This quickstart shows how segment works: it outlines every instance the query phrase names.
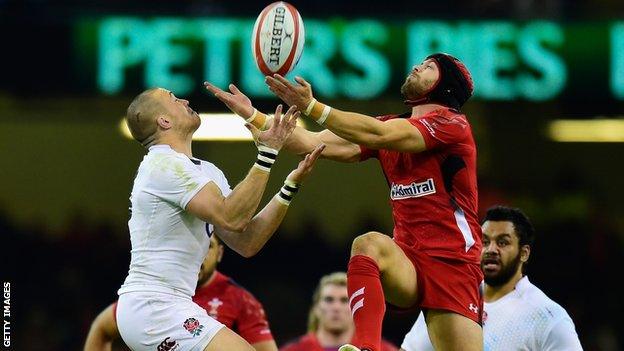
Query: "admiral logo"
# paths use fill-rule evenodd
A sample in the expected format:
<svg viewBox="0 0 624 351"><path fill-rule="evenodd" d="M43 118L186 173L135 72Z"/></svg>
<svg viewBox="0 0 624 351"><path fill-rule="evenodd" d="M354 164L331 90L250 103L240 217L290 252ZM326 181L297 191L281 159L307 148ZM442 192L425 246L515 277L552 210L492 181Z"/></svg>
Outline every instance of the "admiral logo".
<svg viewBox="0 0 624 351"><path fill-rule="evenodd" d="M425 181L418 183L415 182L407 185L397 184L392 184L390 196L392 200L399 200L403 199L410 198L420 197L436 193L436 190L434 182L432 178L430 178Z"/></svg>

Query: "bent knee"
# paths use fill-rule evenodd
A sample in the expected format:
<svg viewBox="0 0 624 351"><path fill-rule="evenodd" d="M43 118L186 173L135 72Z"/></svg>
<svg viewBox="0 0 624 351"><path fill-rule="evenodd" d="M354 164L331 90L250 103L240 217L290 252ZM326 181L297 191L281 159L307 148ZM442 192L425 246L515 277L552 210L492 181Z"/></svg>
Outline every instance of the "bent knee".
<svg viewBox="0 0 624 351"><path fill-rule="evenodd" d="M388 252L387 247L393 243L390 237L382 233L372 231L359 236L355 238L352 244L351 256L360 255L364 255L376 259L382 258Z"/></svg>

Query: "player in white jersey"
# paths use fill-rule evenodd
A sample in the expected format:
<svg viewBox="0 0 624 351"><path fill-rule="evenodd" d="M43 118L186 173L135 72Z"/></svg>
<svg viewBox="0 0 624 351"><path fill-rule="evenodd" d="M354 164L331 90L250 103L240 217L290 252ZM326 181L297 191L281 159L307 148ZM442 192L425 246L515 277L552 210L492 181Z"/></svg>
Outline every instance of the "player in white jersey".
<svg viewBox="0 0 624 351"><path fill-rule="evenodd" d="M291 109L282 117L281 104L276 110L274 126L263 132L248 124L259 150L258 159L245 178L232 191L223 173L213 164L193 157L191 147L192 136L201 122L198 114L189 107L188 101L178 98L168 90L156 88L148 90L137 96L128 108L126 120L133 137L149 150L139 166L131 194L131 217L129 221L132 249L129 273L119 292L117 319L120 334L127 345L134 350L170 351L203 350L253 351L252 347L243 339L209 316L204 309L192 302L200 267L209 247L210 235L215 234L228 246L246 258L258 252L278 227L285 215L290 202L321 152L322 146L307 156L287 178L281 190L259 213L254 216L269 178L269 172L279 150L294 128L299 113Z"/></svg>
<svg viewBox="0 0 624 351"><path fill-rule="evenodd" d="M488 210L482 226L483 236L483 246L481 260L481 267L485 276L483 329L484 337L484 350L489 351L529 350L568 351L582 350L573 322L565 310L529 281L528 277L524 274L534 240L534 229L527 217L519 209L497 206ZM407 351L421 351L434 350L430 341L423 313L421 314L401 345L401 349Z"/></svg>

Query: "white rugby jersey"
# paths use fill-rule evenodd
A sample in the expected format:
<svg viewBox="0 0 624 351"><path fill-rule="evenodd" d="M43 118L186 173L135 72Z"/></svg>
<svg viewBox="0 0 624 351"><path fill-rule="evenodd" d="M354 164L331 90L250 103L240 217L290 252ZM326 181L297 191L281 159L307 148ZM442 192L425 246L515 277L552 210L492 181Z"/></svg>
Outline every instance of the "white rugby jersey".
<svg viewBox="0 0 624 351"><path fill-rule="evenodd" d="M208 182L214 182L226 197L231 191L229 185L222 171L210 162L190 158L173 150L169 145L156 145L151 147L139 166L130 197L131 207L131 217L128 223L131 239L131 259L128 276L118 292L120 294L131 292L161 292L189 298L194 295L200 268L209 248L212 225L206 223L184 210L188 203Z"/></svg>
<svg viewBox="0 0 624 351"><path fill-rule="evenodd" d="M558 304L549 298L525 276L516 285L515 289L495 302L484 304L484 351L505 350L546 350L551 351L560 350L571 351L582 350L573 322L565 310ZM407 351L434 351L430 341L422 311L410 332L406 335L401 348Z"/></svg>

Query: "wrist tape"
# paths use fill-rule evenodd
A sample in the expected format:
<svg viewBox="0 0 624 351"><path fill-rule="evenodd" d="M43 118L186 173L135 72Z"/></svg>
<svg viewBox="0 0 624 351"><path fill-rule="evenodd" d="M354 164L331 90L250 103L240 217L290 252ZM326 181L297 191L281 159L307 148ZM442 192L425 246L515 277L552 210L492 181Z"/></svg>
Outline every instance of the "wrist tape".
<svg viewBox="0 0 624 351"><path fill-rule="evenodd" d="M262 170L266 172L270 172L271 167L274 163L276 159L278 154L278 150L273 149L263 145L258 145L258 154L257 159L253 166Z"/></svg>
<svg viewBox="0 0 624 351"><path fill-rule="evenodd" d="M305 111L305 114L314 119L319 124L323 126L331 111L331 107L327 105L323 104L319 102L313 98L311 102L308 105Z"/></svg>
<svg viewBox="0 0 624 351"><path fill-rule="evenodd" d="M295 183L290 180L286 179L283 186L280 190L275 196L278 201L287 206L289 205L293 198L299 190L299 185Z"/></svg>

